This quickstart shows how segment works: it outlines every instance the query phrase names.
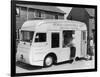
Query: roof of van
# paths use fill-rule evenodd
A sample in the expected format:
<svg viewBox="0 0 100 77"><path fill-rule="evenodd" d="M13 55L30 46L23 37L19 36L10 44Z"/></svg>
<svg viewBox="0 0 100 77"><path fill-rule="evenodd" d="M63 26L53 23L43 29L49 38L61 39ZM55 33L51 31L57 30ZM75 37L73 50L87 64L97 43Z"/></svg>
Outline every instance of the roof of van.
<svg viewBox="0 0 100 77"><path fill-rule="evenodd" d="M27 21L23 24L21 29L24 30L32 30L39 26L39 28L41 24L45 24L49 23L52 24L50 23L62 24L66 24L79 25L79 27L85 27L86 29L86 27L85 23L79 22L79 21L65 20L57 20L53 19L55 20L51 19L53 20L29 20ZM49 26L46 26L48 25L44 26L44 28ZM49 27L50 29L50 24ZM67 25L66 26L67 28ZM60 25L60 27L61 27L61 26ZM78 26L77 25L77 27L78 27Z"/></svg>

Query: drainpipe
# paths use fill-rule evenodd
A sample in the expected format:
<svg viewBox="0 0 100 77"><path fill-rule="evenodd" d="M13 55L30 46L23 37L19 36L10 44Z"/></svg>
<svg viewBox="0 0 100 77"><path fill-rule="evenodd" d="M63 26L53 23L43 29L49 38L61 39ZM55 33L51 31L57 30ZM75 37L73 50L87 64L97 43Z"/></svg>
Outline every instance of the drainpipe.
<svg viewBox="0 0 100 77"><path fill-rule="evenodd" d="M27 21L28 19L28 10L29 8L27 6Z"/></svg>

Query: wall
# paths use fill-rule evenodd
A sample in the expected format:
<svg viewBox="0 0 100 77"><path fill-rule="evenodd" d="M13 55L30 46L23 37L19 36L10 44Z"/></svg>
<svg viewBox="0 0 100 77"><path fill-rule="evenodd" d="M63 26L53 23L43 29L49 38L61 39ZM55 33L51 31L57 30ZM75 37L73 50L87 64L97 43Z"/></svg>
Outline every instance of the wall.
<svg viewBox="0 0 100 77"><path fill-rule="evenodd" d="M28 10L28 20L33 20L35 12L36 11L30 8Z"/></svg>
<svg viewBox="0 0 100 77"><path fill-rule="evenodd" d="M50 12L39 10L29 8L28 11L28 20L34 20L35 17L36 19L35 13L38 13L35 11L40 11L42 15L42 17L43 15L45 19L55 19L56 14L58 17L58 19L64 19L64 15L62 14L57 13L53 12ZM27 21L27 8L23 7L20 7L20 16L16 16L16 26L17 28L21 28L22 24L26 21Z"/></svg>
<svg viewBox="0 0 100 77"><path fill-rule="evenodd" d="M93 36L93 34L92 30L95 29L95 22L94 18L90 19L89 20L89 32L90 36Z"/></svg>
<svg viewBox="0 0 100 77"><path fill-rule="evenodd" d="M18 16L16 16L16 27L19 28L20 28L24 21L25 22L27 19L27 11L26 13L27 9L27 8L22 7L21 9L20 7L20 15Z"/></svg>

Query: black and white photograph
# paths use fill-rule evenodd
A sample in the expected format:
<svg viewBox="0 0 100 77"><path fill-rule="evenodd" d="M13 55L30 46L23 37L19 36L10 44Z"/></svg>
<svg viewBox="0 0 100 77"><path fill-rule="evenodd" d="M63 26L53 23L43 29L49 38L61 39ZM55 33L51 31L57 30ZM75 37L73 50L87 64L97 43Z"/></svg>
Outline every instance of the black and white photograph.
<svg viewBox="0 0 100 77"><path fill-rule="evenodd" d="M13 26L12 29L12 38L13 36L12 51L11 58L13 58L12 61L12 66L12 70L14 74L19 76L24 75L30 75L53 74L62 73L81 72L96 71L97 69L97 40L96 42L97 36L97 6L87 5L76 5L72 4L52 3L38 2L26 1L12 1L12 13L13 13L12 17L12 21L11 21ZM15 74L14 72L15 69Z"/></svg>

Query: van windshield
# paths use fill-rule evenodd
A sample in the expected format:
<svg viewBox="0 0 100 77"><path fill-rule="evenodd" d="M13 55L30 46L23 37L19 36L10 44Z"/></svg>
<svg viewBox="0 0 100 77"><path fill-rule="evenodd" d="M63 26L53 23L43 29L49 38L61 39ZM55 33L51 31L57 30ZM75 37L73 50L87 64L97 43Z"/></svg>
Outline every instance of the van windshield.
<svg viewBox="0 0 100 77"><path fill-rule="evenodd" d="M26 42L30 42L31 43L33 38L34 32L32 31L21 31L21 36L22 36L21 40Z"/></svg>

